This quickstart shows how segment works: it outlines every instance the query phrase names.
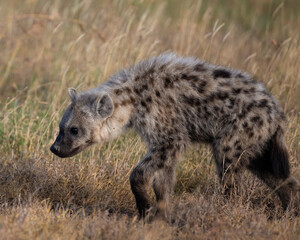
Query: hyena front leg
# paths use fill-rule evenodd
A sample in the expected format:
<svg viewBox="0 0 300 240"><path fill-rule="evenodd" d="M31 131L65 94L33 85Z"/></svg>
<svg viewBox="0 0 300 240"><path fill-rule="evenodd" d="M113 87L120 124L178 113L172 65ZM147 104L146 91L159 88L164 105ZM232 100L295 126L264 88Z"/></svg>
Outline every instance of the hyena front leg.
<svg viewBox="0 0 300 240"><path fill-rule="evenodd" d="M156 217L166 219L168 215L169 204L170 198L172 194L175 180L175 167L168 167L166 166L156 172L155 175L153 182L153 187L155 195L156 195L157 207Z"/></svg>
<svg viewBox="0 0 300 240"><path fill-rule="evenodd" d="M150 153L147 153L147 154L139 163L133 170L130 175L130 181L131 189L134 195L136 200L136 204L139 214L139 218L144 218L148 209L151 207L149 197L147 191L147 187L152 176L154 172L154 171L153 167L148 164L150 163L152 158Z"/></svg>
<svg viewBox="0 0 300 240"><path fill-rule="evenodd" d="M165 216L167 211L170 194L172 193L175 176L174 170L176 161L175 156L175 151L169 147L160 146L154 150L148 152L146 156L142 159L132 172L130 176L130 182L132 191L135 196L136 200L136 204L139 212L140 217L144 218L147 212L150 208L150 203L149 198L147 192L147 187L153 180L153 187L156 197L157 203L157 207L156 216Z"/></svg>

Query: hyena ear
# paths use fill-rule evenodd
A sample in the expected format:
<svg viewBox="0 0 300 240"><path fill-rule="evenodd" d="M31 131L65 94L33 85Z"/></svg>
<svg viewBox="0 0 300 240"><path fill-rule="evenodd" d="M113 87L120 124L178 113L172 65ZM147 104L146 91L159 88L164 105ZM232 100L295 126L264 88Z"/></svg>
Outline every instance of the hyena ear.
<svg viewBox="0 0 300 240"><path fill-rule="evenodd" d="M97 112L102 118L106 118L111 116L113 112L114 108L113 103L111 98L108 94L104 94L104 95L98 98L96 104L96 110Z"/></svg>
<svg viewBox="0 0 300 240"><path fill-rule="evenodd" d="M68 92L72 103L75 103L77 98L77 92L75 88L68 88Z"/></svg>

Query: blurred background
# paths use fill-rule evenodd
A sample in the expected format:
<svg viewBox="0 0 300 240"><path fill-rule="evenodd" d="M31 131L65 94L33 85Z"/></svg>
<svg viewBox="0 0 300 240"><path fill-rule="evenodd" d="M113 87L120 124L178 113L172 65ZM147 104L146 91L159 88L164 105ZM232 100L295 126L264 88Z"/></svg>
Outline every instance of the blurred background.
<svg viewBox="0 0 300 240"><path fill-rule="evenodd" d="M245 237L250 232L254 238L293 236L300 230L298 217L291 225L288 216L280 222L268 221L270 209L274 210L276 199L263 185L250 176L245 180L244 185L252 189L228 202L219 195L215 168L209 149L202 145L192 148L178 164L174 201L178 207L173 226L155 226L163 231L157 231L149 226L141 229L139 224L133 222L136 213L134 200L129 187L128 177L132 168L147 150L135 132L130 132L109 143L94 147L71 159L61 160L51 155L49 148L57 133L61 115L69 102L67 87L74 87L81 91L95 87L108 79L110 75L122 68L130 66L143 59L168 52L173 52L185 56L194 56L213 63L247 71L266 86L280 101L288 117L287 138L293 174L300 179L299 159L300 153L299 113L300 107L300 5L298 0L165 0L63 0L23 0L0 0L0 7L0 173L0 234L10 239L39 237L74 238L145 239L189 237L194 240L196 236L210 237L235 236Z"/></svg>

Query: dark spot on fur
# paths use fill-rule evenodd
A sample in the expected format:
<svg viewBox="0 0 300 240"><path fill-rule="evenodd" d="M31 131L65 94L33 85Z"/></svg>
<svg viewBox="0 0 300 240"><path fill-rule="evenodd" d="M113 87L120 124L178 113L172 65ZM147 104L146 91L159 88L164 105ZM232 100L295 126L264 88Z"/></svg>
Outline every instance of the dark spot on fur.
<svg viewBox="0 0 300 240"><path fill-rule="evenodd" d="M188 78L187 77L187 74L183 73L182 75L181 73L181 78L184 79Z"/></svg>
<svg viewBox="0 0 300 240"><path fill-rule="evenodd" d="M207 81L203 80L199 81L201 82L198 82L199 87L203 88L207 85Z"/></svg>
<svg viewBox="0 0 300 240"><path fill-rule="evenodd" d="M259 136L258 138L259 142L262 138L262 136Z"/></svg>
<svg viewBox="0 0 300 240"><path fill-rule="evenodd" d="M242 126L244 127L242 128L248 128L248 123L247 122L243 122Z"/></svg>
<svg viewBox="0 0 300 240"><path fill-rule="evenodd" d="M146 105L145 101L142 100L141 102L141 106L145 108L147 107L147 103Z"/></svg>
<svg viewBox="0 0 300 240"><path fill-rule="evenodd" d="M231 73L228 71L224 69L216 69L215 71L214 69L213 76L215 79L218 78L229 78L231 77Z"/></svg>
<svg viewBox="0 0 300 240"><path fill-rule="evenodd" d="M131 103L131 101L129 100L125 100L120 103L122 104L120 105L125 106Z"/></svg>
<svg viewBox="0 0 300 240"><path fill-rule="evenodd" d="M266 99L261 99L258 103L257 107L258 106L260 108L264 108L268 106L268 100Z"/></svg>
<svg viewBox="0 0 300 240"><path fill-rule="evenodd" d="M226 146L223 148L223 152L227 152L231 150L232 149L228 146Z"/></svg>
<svg viewBox="0 0 300 240"><path fill-rule="evenodd" d="M136 87L135 86L134 91L138 96L140 94L140 90Z"/></svg>
<svg viewBox="0 0 300 240"><path fill-rule="evenodd" d="M236 147L236 151L237 150L241 151L242 149L241 145L239 143Z"/></svg>
<svg viewBox="0 0 300 240"><path fill-rule="evenodd" d="M153 74L155 71L155 67L153 65L150 69L149 67L148 73L149 75L153 75Z"/></svg>
<svg viewBox="0 0 300 240"><path fill-rule="evenodd" d="M250 102L252 103L248 104L246 108L249 113L251 110L255 105L255 103L254 102Z"/></svg>
<svg viewBox="0 0 300 240"><path fill-rule="evenodd" d="M167 156L165 148L162 148L160 156L160 158L163 162L164 161L166 160Z"/></svg>
<svg viewBox="0 0 300 240"><path fill-rule="evenodd" d="M205 69L204 64L199 63L195 65L194 70L194 71L199 72L201 72L206 71L206 67Z"/></svg>
<svg viewBox="0 0 300 240"><path fill-rule="evenodd" d="M199 82L198 85L197 89L198 93L202 94L203 93L205 92L205 88L207 84L207 82L203 80Z"/></svg>
<svg viewBox="0 0 300 240"><path fill-rule="evenodd" d="M261 118L261 120L259 120L257 124L258 124L258 126L262 127L264 124L264 122Z"/></svg>
<svg viewBox="0 0 300 240"><path fill-rule="evenodd" d="M151 96L150 96L146 98L146 102L151 103L152 101L152 100Z"/></svg>
<svg viewBox="0 0 300 240"><path fill-rule="evenodd" d="M165 168L164 167L164 163L162 162L158 162L157 167L159 169ZM161 155L161 159L164 160L165 160L165 156L163 155Z"/></svg>
<svg viewBox="0 0 300 240"><path fill-rule="evenodd" d="M241 94L239 93L243 90L240 88L234 88L233 87L232 92L234 95Z"/></svg>
<svg viewBox="0 0 300 240"><path fill-rule="evenodd" d="M130 98L130 102L133 104L136 104L136 100L132 95Z"/></svg>
<svg viewBox="0 0 300 240"><path fill-rule="evenodd" d="M120 95L122 92L122 90L120 89L115 89L114 92L116 95Z"/></svg>
<svg viewBox="0 0 300 240"><path fill-rule="evenodd" d="M216 95L217 98L221 100L224 100L229 97L229 94L226 92L218 92Z"/></svg>
<svg viewBox="0 0 300 240"><path fill-rule="evenodd" d="M260 121L261 119L261 117L259 116L253 116L255 117L251 117L250 120L251 122L256 123Z"/></svg>
<svg viewBox="0 0 300 240"><path fill-rule="evenodd" d="M251 138L255 135L254 134L251 130L248 134L249 138Z"/></svg>
<svg viewBox="0 0 300 240"><path fill-rule="evenodd" d="M166 77L165 80L164 86L165 88L169 88L173 87L173 83L171 79L168 77Z"/></svg>
<svg viewBox="0 0 300 240"><path fill-rule="evenodd" d="M243 109L241 113L239 115L238 113L238 118L241 119L245 118L245 117L247 113L244 109Z"/></svg>
<svg viewBox="0 0 300 240"><path fill-rule="evenodd" d="M148 85L144 84L143 86L142 84L142 91L144 91L148 90Z"/></svg>
<svg viewBox="0 0 300 240"><path fill-rule="evenodd" d="M235 103L235 99L234 98L230 98L229 101L229 103L228 108L232 109Z"/></svg>
<svg viewBox="0 0 300 240"><path fill-rule="evenodd" d="M233 119L228 122L228 123L233 125L234 124L238 121L237 120L236 118Z"/></svg>
<svg viewBox="0 0 300 240"><path fill-rule="evenodd" d="M127 94L129 94L133 91L128 87L125 87L124 90Z"/></svg>
<svg viewBox="0 0 300 240"><path fill-rule="evenodd" d="M213 93L209 95L206 100L208 101L206 102L213 102L215 100L216 96L217 95Z"/></svg>
<svg viewBox="0 0 300 240"><path fill-rule="evenodd" d="M235 76L238 78L244 78L244 76L240 73Z"/></svg>
<svg viewBox="0 0 300 240"><path fill-rule="evenodd" d="M221 109L217 106L214 106L214 111L217 112Z"/></svg>
<svg viewBox="0 0 300 240"><path fill-rule="evenodd" d="M191 75L188 75L184 73L182 75L181 73L181 78L189 81L198 81L198 76L190 74Z"/></svg>
<svg viewBox="0 0 300 240"><path fill-rule="evenodd" d="M183 94L181 94L180 97L182 98L183 102L192 106L200 105L200 100L198 98L191 96L187 96Z"/></svg>
<svg viewBox="0 0 300 240"><path fill-rule="evenodd" d="M242 153L242 152L239 151L235 153L234 156L237 160L238 159L241 157Z"/></svg>
<svg viewBox="0 0 300 240"><path fill-rule="evenodd" d="M161 94L160 93L157 89L155 93L158 98L162 97L161 96Z"/></svg>
<svg viewBox="0 0 300 240"><path fill-rule="evenodd" d="M209 112L206 106L205 107L204 105L203 110L205 113L205 117L210 117L212 115L210 111Z"/></svg>

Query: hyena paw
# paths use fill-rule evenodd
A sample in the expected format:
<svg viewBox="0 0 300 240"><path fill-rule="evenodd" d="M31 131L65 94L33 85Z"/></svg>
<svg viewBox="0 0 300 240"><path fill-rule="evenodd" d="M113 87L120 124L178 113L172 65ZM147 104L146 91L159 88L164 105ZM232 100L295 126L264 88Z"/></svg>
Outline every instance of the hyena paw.
<svg viewBox="0 0 300 240"><path fill-rule="evenodd" d="M160 209L155 206L151 207L146 213L145 221L146 223L150 223L154 221L163 221L168 222L169 216L168 212L165 210Z"/></svg>

